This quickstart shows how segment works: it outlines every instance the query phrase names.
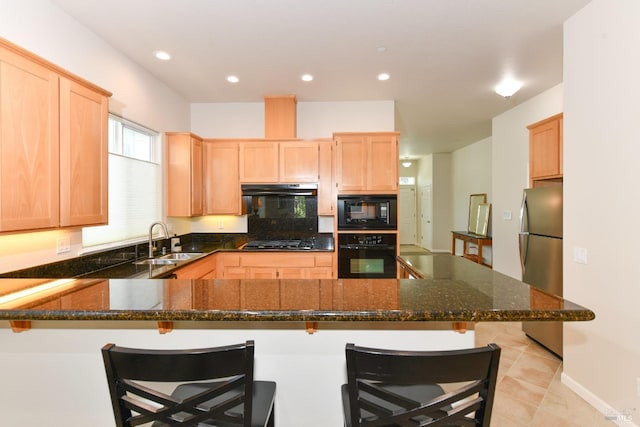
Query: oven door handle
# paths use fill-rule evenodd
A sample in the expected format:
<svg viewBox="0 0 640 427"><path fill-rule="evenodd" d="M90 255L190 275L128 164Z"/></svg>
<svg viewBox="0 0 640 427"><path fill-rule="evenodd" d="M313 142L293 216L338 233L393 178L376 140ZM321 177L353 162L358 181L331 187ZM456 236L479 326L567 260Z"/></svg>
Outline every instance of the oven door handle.
<svg viewBox="0 0 640 427"><path fill-rule="evenodd" d="M339 245L339 249L356 250L395 250L396 246L394 245Z"/></svg>

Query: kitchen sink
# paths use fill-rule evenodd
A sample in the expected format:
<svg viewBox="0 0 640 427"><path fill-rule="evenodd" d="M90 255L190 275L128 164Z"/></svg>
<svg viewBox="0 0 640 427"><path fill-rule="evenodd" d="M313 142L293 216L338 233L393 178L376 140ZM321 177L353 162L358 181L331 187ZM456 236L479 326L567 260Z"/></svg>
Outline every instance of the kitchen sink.
<svg viewBox="0 0 640 427"><path fill-rule="evenodd" d="M204 253L198 252L173 252L175 253L170 253L153 259L172 260L186 260L201 256Z"/></svg>
<svg viewBox="0 0 640 427"><path fill-rule="evenodd" d="M141 265L163 265L178 264L180 260L174 259L152 258L148 259L146 259L134 262L134 264Z"/></svg>

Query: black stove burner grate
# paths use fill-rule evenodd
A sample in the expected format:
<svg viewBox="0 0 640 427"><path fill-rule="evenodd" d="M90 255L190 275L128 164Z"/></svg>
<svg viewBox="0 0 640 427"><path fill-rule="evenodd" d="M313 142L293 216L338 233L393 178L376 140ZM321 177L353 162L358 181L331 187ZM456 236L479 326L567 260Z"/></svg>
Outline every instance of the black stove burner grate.
<svg viewBox="0 0 640 427"><path fill-rule="evenodd" d="M311 240L291 239L287 239L285 240L255 240L248 243L244 248L246 250L278 250L276 249L285 250L308 250L313 248L313 243Z"/></svg>

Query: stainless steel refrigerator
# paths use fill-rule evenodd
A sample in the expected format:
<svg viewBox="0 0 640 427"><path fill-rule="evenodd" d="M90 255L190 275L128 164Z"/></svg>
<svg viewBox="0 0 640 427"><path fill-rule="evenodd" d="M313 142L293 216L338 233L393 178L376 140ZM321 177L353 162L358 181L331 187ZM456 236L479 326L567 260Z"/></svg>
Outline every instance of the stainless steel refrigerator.
<svg viewBox="0 0 640 427"><path fill-rule="evenodd" d="M562 185L525 189L521 209L521 230L519 238L523 282L534 286L554 295L563 296L563 286L562 282L563 270L562 240L563 230L563 204ZM527 335L540 343L562 358L563 333L562 322L540 322L523 322L522 329Z"/></svg>

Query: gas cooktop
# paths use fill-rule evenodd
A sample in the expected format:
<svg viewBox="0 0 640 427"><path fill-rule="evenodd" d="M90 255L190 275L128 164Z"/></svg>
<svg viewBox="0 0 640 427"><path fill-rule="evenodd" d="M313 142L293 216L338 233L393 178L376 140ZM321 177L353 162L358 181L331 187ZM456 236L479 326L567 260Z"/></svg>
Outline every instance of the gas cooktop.
<svg viewBox="0 0 640 427"><path fill-rule="evenodd" d="M312 239L286 239L284 240L257 240L251 241L244 246L244 250L308 250L313 249L314 243Z"/></svg>

